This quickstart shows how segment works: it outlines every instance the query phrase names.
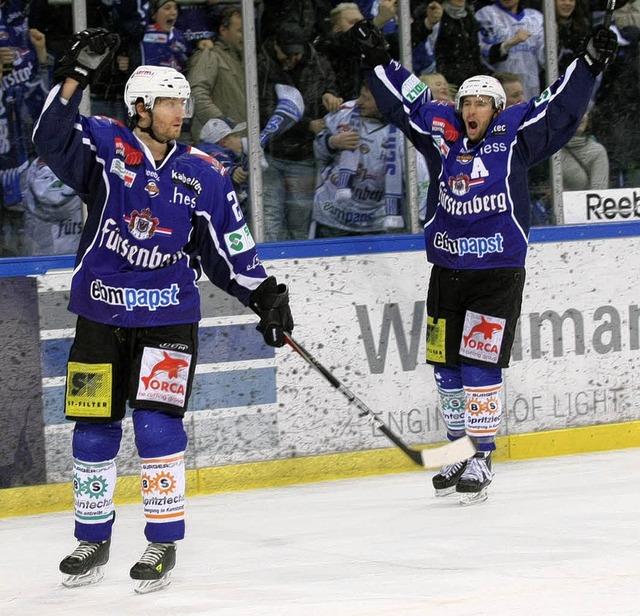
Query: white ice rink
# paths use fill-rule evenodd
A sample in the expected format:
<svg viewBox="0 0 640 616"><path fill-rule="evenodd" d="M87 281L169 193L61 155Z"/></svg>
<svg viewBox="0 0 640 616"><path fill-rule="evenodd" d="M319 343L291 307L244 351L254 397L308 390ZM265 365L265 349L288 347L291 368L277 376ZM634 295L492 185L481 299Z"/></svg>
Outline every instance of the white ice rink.
<svg viewBox="0 0 640 616"><path fill-rule="evenodd" d="M74 547L71 512L21 518L0 519L0 615L5 616L103 616L215 615L220 616L402 616L406 615L453 616L637 616L640 612L640 449L521 462L498 463L489 501L473 507L462 508L453 496L435 501L430 484L431 471L193 498L188 501L188 537L180 544L172 586L158 593L137 596L127 572L145 547L141 509L137 506L120 507L105 579L97 586L66 590L60 586L59 560Z"/></svg>

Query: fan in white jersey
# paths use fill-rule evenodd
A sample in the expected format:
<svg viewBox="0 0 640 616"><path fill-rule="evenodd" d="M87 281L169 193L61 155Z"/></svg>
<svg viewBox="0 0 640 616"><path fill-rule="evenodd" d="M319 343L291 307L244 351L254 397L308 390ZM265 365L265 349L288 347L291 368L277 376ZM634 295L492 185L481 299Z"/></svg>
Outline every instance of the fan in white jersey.
<svg viewBox="0 0 640 616"><path fill-rule="evenodd" d="M399 129L383 121L373 97L367 85L363 85L359 99L345 103L337 112L326 115L326 128L317 135L314 144L314 151L321 170L320 180L315 192L311 237L328 237L401 231L405 227L403 174L404 162L404 137ZM420 161L419 168L420 193L425 196L429 178L426 166Z"/></svg>

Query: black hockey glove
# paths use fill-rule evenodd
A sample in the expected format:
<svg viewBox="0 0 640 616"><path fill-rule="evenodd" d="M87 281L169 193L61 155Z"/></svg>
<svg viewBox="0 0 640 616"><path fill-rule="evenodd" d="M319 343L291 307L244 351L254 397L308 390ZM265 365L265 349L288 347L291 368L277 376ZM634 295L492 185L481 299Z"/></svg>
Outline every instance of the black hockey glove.
<svg viewBox="0 0 640 616"><path fill-rule="evenodd" d="M260 316L260 322L256 329L262 334L267 345L281 348L285 343L283 332L291 333L294 326L293 318L290 310L288 290L286 284L278 284L274 276L270 276L253 291L250 297L250 307Z"/></svg>
<svg viewBox="0 0 640 616"><path fill-rule="evenodd" d="M613 31L603 26L599 26L592 31L587 41L583 56L590 68L593 75L596 76L602 72L611 61L615 58L617 51L617 36Z"/></svg>
<svg viewBox="0 0 640 616"><path fill-rule="evenodd" d="M93 77L110 59L120 43L120 39L118 35L103 28L90 28L77 33L73 36L71 45L59 62L55 72L55 82L63 81L67 78L72 78L79 82L80 88L84 89L92 81Z"/></svg>
<svg viewBox="0 0 640 616"><path fill-rule="evenodd" d="M390 63L392 59L388 52L389 45L381 31L372 23L366 20L361 20L352 26L348 32L351 39L355 46L359 51L364 65L370 68L380 65L385 65Z"/></svg>

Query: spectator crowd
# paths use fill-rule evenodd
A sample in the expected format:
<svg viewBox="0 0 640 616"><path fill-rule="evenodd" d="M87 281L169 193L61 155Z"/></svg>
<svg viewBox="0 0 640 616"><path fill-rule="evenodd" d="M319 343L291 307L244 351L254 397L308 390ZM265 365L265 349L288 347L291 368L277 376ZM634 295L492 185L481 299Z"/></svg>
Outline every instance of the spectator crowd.
<svg viewBox="0 0 640 616"><path fill-rule="evenodd" d="M300 115L287 131L263 139L263 205L266 241L404 232L410 230L403 175L394 171L404 166L404 136L384 121L362 78L360 57L349 36L351 26L366 17L384 32L392 56L399 59L398 0L339 2L328 0L255 0L258 108L262 130L283 105L295 105ZM90 113L128 122L123 97L125 83L135 68L143 64L170 66L185 74L191 86L195 114L184 127L182 140L216 158L229 172L246 216L251 220L250 181L247 165L245 59L241 2L206 0L191 4L188 0L87 0L88 27L103 27L120 35L120 46L107 67L102 70L90 87ZM82 202L55 178L44 161L36 159L30 135L52 84L56 65L72 35L71 5L43 0L0 0L0 59L2 66L0 113L0 257L74 252L82 226ZM452 101L461 82L475 74L495 75L504 86L508 105L519 104L539 95L546 85L544 22L541 0L411 0L412 69L443 104ZM640 0L619 1L612 26L618 38L619 53L599 85L581 129L561 153L566 190L614 188L640 184L640 124L636 119L640 99L639 84ZM579 53L586 35L602 20L605 0L555 0L558 64L561 73ZM554 224L547 169L533 170L530 179L535 224ZM424 161L418 156L418 197L423 202L430 181ZM297 92L299 102L283 101L282 91Z"/></svg>

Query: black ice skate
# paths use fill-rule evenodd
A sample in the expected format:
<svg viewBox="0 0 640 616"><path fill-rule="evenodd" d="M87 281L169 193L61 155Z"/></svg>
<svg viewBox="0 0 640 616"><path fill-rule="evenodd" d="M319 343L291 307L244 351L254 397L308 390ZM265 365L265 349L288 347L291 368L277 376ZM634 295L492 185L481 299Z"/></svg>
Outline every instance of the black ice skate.
<svg viewBox="0 0 640 616"><path fill-rule="evenodd" d="M446 496L455 492L456 486L467 465L467 461L457 462L453 464L443 466L440 471L432 479L432 483L435 490L435 497L441 497Z"/></svg>
<svg viewBox="0 0 640 616"><path fill-rule="evenodd" d="M493 477L490 452L478 452L475 456L468 461L465 469L456 486L456 491L460 496L460 501L462 505L470 505L480 503L484 501L488 498L488 489Z"/></svg>
<svg viewBox="0 0 640 616"><path fill-rule="evenodd" d="M60 571L65 575L62 581L63 586L68 587L78 587L98 583L104 578L104 566L109 560L110 540L106 541L97 543L93 542L81 541L74 551L68 556L62 560L59 566Z"/></svg>
<svg viewBox="0 0 640 616"><path fill-rule="evenodd" d="M135 588L135 592L139 594L144 594L160 590L169 585L171 581L170 574L175 565L176 559L176 547L175 543L152 543L148 544L147 548L139 560L130 571L130 577L138 582Z"/></svg>

